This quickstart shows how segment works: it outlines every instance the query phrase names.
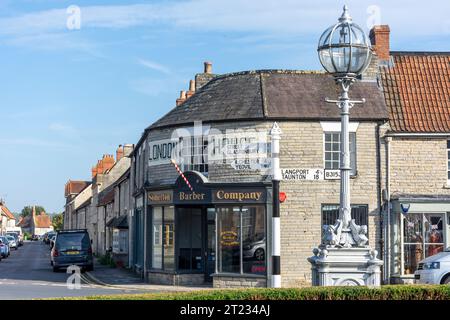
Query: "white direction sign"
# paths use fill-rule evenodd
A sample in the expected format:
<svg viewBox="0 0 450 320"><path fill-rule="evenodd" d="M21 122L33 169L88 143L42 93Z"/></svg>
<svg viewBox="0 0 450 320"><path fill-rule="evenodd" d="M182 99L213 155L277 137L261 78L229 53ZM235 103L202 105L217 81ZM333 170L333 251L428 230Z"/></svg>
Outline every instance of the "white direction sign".
<svg viewBox="0 0 450 320"><path fill-rule="evenodd" d="M323 180L324 178L324 170L321 168L304 169L302 168L292 168L288 169L281 169L282 177L283 180L288 181L299 181L312 180L310 181Z"/></svg>

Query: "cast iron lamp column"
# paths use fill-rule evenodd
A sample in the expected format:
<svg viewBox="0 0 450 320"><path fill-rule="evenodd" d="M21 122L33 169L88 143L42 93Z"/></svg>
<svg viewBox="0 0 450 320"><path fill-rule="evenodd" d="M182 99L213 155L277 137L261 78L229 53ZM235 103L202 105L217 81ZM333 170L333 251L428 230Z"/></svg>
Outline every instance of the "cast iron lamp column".
<svg viewBox="0 0 450 320"><path fill-rule="evenodd" d="M334 103L340 108L341 112L340 155L340 201L339 218L334 226L331 226L328 235L328 244L337 246L348 247L355 246L364 244L358 236L360 229L351 219L350 191L350 176L351 168L350 163L349 130L349 113L352 106L357 103L363 103L365 100L355 101L349 100L348 92L351 85L362 72L366 69L370 62L371 56L370 46L367 38L362 29L357 25L353 23L348 11L347 6L344 6L343 13L336 24L328 28L322 35L319 41L318 53L321 64L328 73L333 75L337 84L340 85L341 93L338 100L332 100L326 99L327 102Z"/></svg>

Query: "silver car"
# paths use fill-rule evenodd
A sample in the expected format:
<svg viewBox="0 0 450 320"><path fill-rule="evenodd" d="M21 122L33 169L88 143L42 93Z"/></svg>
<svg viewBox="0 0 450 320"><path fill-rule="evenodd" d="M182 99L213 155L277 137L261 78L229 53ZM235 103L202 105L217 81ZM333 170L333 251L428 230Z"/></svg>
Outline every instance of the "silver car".
<svg viewBox="0 0 450 320"><path fill-rule="evenodd" d="M18 248L18 243L16 241L15 237L7 235L4 237L6 237L9 243L9 247L12 249L13 247L16 251Z"/></svg>
<svg viewBox="0 0 450 320"><path fill-rule="evenodd" d="M9 243L6 237L4 236L0 236L0 259L3 258L7 258L10 254L10 250Z"/></svg>

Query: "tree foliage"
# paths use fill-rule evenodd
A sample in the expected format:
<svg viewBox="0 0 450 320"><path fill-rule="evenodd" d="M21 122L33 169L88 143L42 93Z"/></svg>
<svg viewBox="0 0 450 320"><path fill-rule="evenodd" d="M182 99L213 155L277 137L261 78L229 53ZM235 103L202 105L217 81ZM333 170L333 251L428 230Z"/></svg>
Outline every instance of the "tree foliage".
<svg viewBox="0 0 450 320"><path fill-rule="evenodd" d="M32 214L33 206L25 206L22 210L20 215L21 217L25 217L30 215ZM44 207L37 205L35 206L36 214L38 215L45 211Z"/></svg>
<svg viewBox="0 0 450 320"><path fill-rule="evenodd" d="M63 226L63 214L61 213L57 214L54 214L52 218L52 224L54 228L55 232L56 231L62 230Z"/></svg>

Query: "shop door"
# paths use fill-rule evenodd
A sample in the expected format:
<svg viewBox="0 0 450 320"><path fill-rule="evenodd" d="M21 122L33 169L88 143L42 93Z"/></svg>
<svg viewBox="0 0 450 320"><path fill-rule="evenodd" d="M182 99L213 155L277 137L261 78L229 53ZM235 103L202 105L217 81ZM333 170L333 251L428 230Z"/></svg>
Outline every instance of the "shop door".
<svg viewBox="0 0 450 320"><path fill-rule="evenodd" d="M204 253L205 257L205 282L212 282L212 274L215 273L216 248L216 237L215 208L207 208L206 213L206 231L205 229L206 237L206 242L205 247L206 249Z"/></svg>

